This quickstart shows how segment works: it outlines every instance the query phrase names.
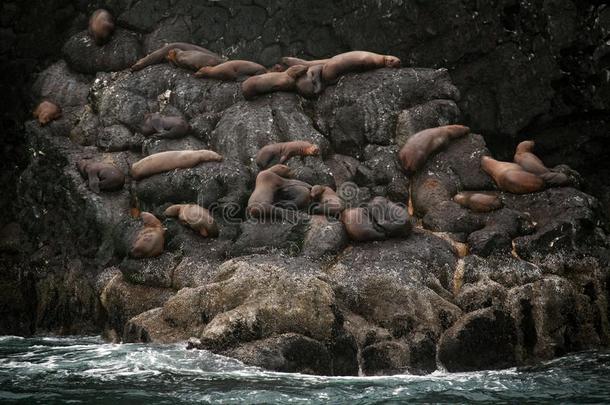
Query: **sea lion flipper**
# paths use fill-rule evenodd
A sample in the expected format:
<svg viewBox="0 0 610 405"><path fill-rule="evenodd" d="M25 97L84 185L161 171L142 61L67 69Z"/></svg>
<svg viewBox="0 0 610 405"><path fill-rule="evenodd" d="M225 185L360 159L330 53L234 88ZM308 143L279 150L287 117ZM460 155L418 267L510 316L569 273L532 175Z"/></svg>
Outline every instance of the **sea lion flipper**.
<svg viewBox="0 0 610 405"><path fill-rule="evenodd" d="M94 193L99 194L100 192L99 182L99 178L97 174L93 171L89 171L88 174L88 181L89 187Z"/></svg>

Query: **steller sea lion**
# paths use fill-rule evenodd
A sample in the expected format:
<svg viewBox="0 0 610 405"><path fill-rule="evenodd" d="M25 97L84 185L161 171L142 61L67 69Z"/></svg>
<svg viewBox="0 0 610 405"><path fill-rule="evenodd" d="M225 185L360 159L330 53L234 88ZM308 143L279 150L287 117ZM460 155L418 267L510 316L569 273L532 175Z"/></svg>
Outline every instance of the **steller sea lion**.
<svg viewBox="0 0 610 405"><path fill-rule="evenodd" d="M382 55L365 51L352 51L334 56L324 63L322 71L322 78L325 83L335 83L341 75L352 72L357 72L386 67L391 68L398 68L402 65L400 59L394 56L388 55Z"/></svg>
<svg viewBox="0 0 610 405"><path fill-rule="evenodd" d="M288 67L299 65L301 65L309 67L317 65L322 65L330 61L330 59L312 60L305 60L300 58L292 57L281 57L280 60L280 64L284 65Z"/></svg>
<svg viewBox="0 0 610 405"><path fill-rule="evenodd" d="M497 194L464 191L457 194L453 197L453 201L464 207L476 212L488 212L496 210L502 207L503 205Z"/></svg>
<svg viewBox="0 0 610 405"><path fill-rule="evenodd" d="M109 41L114 31L115 27L114 20L110 12L104 9L99 9L94 11L89 19L88 28L89 35L93 38L94 42L99 46L103 45Z"/></svg>
<svg viewBox="0 0 610 405"><path fill-rule="evenodd" d="M140 215L143 221L143 228L139 230L134 239L130 252L131 256L135 258L155 257L161 254L164 249L164 229L161 223L153 214L146 212L142 212Z"/></svg>
<svg viewBox="0 0 610 405"><path fill-rule="evenodd" d="M218 228L213 217L207 209L195 204L177 204L169 207L164 211L164 215L171 217L177 217L182 223L186 224L204 237L214 237L218 236Z"/></svg>
<svg viewBox="0 0 610 405"><path fill-rule="evenodd" d="M316 185L311 188L310 197L313 204L310 208L310 212L314 214L322 214L334 216L339 215L344 208L343 200L339 197L333 189L327 186Z"/></svg>
<svg viewBox="0 0 610 405"><path fill-rule="evenodd" d="M537 175L543 179L546 184L553 186L564 186L569 185L570 181L566 175L562 173L552 171L544 165L544 164L533 152L535 144L534 141L528 140L530 141L524 141L518 144L514 157L514 161L526 171Z"/></svg>
<svg viewBox="0 0 610 405"><path fill-rule="evenodd" d="M216 79L226 81L236 81L244 79L247 77L254 76L266 73L267 69L263 66L254 62L243 60L232 60L218 64L215 66L208 66L200 68L194 75L197 77Z"/></svg>
<svg viewBox="0 0 610 405"><path fill-rule="evenodd" d="M77 169L84 178L88 180L88 187L94 192L98 194L102 191L114 191L119 190L123 187L125 180L125 175L119 168L112 164L100 162L94 162L89 159L82 159L77 164Z"/></svg>
<svg viewBox="0 0 610 405"><path fill-rule="evenodd" d="M131 175L134 179L139 180L152 175L176 169L183 169L193 167L203 162L218 161L222 161L222 156L211 150L193 150L171 151L162 152L150 155L134 163L131 167Z"/></svg>
<svg viewBox="0 0 610 405"><path fill-rule="evenodd" d="M370 216L368 210L364 208L346 208L341 214L340 218L345 227L347 234L351 240L359 241L386 240L386 234L381 230L377 229L374 222Z"/></svg>
<svg viewBox="0 0 610 405"><path fill-rule="evenodd" d="M272 92L283 91L291 91L295 89L296 85L296 80L301 76L306 73L307 69L306 66L299 65L288 68L285 72L272 72L250 77L243 82L241 86L242 92L246 100L250 100L260 95Z"/></svg>
<svg viewBox="0 0 610 405"><path fill-rule="evenodd" d="M60 118L62 114L62 111L60 107L53 103L45 100L40 103L33 112L33 116L37 119L41 126L43 126L56 119Z"/></svg>
<svg viewBox="0 0 610 405"><path fill-rule="evenodd" d="M214 66L223 63L224 59L218 56L196 50L183 50L176 48L169 50L167 54L167 60L175 66L195 71L197 71L203 67Z"/></svg>
<svg viewBox="0 0 610 405"><path fill-rule="evenodd" d="M399 153L399 158L405 170L413 174L422 167L430 155L448 143L452 139L466 135L470 132L469 127L458 125L447 125L439 127L426 129L415 134L408 138Z"/></svg>
<svg viewBox="0 0 610 405"><path fill-rule="evenodd" d="M177 138L185 136L188 134L191 128L187 121L183 118L179 116L163 116L158 113L150 113L145 115L145 118L140 130L143 135L148 136L154 135L155 138Z"/></svg>
<svg viewBox="0 0 610 405"><path fill-rule="evenodd" d="M297 155L302 156L311 156L318 155L319 151L319 147L318 146L305 141L291 141L289 142L285 142L266 145L259 150L256 156L255 161L260 168L266 168L277 163L282 164L292 157Z"/></svg>
<svg viewBox="0 0 610 405"><path fill-rule="evenodd" d="M285 179L276 173L274 168L261 171L257 176L255 182L255 188L248 201L246 211L251 217L258 218L264 218L271 217L281 213L275 206L274 208L275 195L277 191L284 183Z"/></svg>
<svg viewBox="0 0 610 405"><path fill-rule="evenodd" d="M324 90L324 84L321 76L323 65L319 64L308 67L307 73L298 78L296 82L296 86L297 92L301 95L305 97L312 97L320 93Z"/></svg>
<svg viewBox="0 0 610 405"><path fill-rule="evenodd" d="M535 174L527 172L516 163L502 162L496 160L488 156L481 157L481 166L484 171L490 175L500 190L516 194L523 194L536 192L542 190L544 186L544 180Z"/></svg>
<svg viewBox="0 0 610 405"><path fill-rule="evenodd" d="M175 49L179 49L185 51L197 51L209 54L210 56L215 57L224 61L225 59L221 57L217 54L205 48L193 44L176 42L174 43L170 43L140 59L131 67L131 71L138 71L148 66L161 63L165 61L170 50Z"/></svg>

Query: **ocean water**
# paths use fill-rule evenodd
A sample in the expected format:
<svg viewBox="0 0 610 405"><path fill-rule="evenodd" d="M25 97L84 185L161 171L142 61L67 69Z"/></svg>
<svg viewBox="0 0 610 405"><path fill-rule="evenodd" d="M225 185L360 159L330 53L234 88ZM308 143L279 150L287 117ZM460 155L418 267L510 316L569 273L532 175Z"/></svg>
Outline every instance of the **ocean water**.
<svg viewBox="0 0 610 405"><path fill-rule="evenodd" d="M436 373L425 376L402 375L387 377L326 377L270 372L204 351L185 350L183 345L108 344L95 337L47 337L27 338L0 336L0 403L52 403L119 404L244 403L346 404L443 403L451 402L470 403L500 402L505 403L610 403L610 352L582 352L548 362L537 367L466 373Z"/></svg>

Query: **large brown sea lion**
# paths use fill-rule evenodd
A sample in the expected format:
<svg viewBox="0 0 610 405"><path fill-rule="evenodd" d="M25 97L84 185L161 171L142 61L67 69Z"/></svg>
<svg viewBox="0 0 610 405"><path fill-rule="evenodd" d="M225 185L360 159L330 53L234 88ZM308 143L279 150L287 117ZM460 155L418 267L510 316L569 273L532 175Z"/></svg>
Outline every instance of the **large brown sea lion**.
<svg viewBox="0 0 610 405"><path fill-rule="evenodd" d="M164 233L165 231L161 223L153 214L146 212L142 212L140 215L143 221L143 228L138 231L132 244L130 252L131 256L135 258L155 257L161 254L164 249Z"/></svg>
<svg viewBox="0 0 610 405"><path fill-rule="evenodd" d="M267 72L267 69L263 66L254 62L243 60L232 60L218 64L215 66L208 66L200 68L195 74L196 77L216 79L226 81L236 81L244 79L248 77L263 74Z"/></svg>
<svg viewBox="0 0 610 405"><path fill-rule="evenodd" d="M165 215L171 217L178 217L179 220L200 234L205 237L214 237L218 236L218 228L213 217L207 209L195 204L178 204L168 207L164 212Z"/></svg>
<svg viewBox="0 0 610 405"><path fill-rule="evenodd" d="M365 51L352 51L334 56L324 63L322 71L322 78L325 83L335 83L341 75L352 72L357 72L386 67L391 68L398 68L402 65L400 59L394 56L388 55L382 55Z"/></svg>
<svg viewBox="0 0 610 405"><path fill-rule="evenodd" d="M115 28L114 20L111 14L106 9L99 9L94 11L89 19L88 28L89 35L93 38L94 42L99 46L103 45L110 40Z"/></svg>
<svg viewBox="0 0 610 405"><path fill-rule="evenodd" d="M185 51L199 51L220 59L224 59L217 54L205 48L193 44L176 42L174 43L170 43L144 57L139 60L131 67L131 71L135 71L140 70L148 66L156 64L163 63L166 59L170 50L175 49L179 49Z"/></svg>
<svg viewBox="0 0 610 405"><path fill-rule="evenodd" d="M123 187L125 180L125 175L119 168L112 164L100 162L95 162L88 159L83 159L77 163L77 168L82 176L87 179L89 188L94 192L98 194L102 191L114 191L119 190Z"/></svg>
<svg viewBox="0 0 610 405"><path fill-rule="evenodd" d="M296 82L296 89L299 94L305 97L312 97L320 93L324 90L324 84L321 76L322 72L323 65L319 64L310 66L305 74L299 77Z"/></svg>
<svg viewBox="0 0 610 405"><path fill-rule="evenodd" d="M256 156L255 161L260 168L266 168L278 163L283 164L289 159L294 156L311 156L318 155L319 151L319 147L318 146L305 141L289 141L291 142L286 142L271 144L265 146L259 150Z"/></svg>
<svg viewBox="0 0 610 405"><path fill-rule="evenodd" d="M163 116L158 113L151 113L146 115L140 130L143 135L148 136L154 135L155 138L178 138L186 136L189 132L191 128L187 121L183 118L179 116Z"/></svg>
<svg viewBox="0 0 610 405"><path fill-rule="evenodd" d="M61 108L55 104L49 101L44 100L40 103L33 112L33 116L37 119L39 123L43 126L54 120L59 118L62 114Z"/></svg>
<svg viewBox="0 0 610 405"><path fill-rule="evenodd" d="M155 174L177 169L191 168L203 162L218 161L222 161L222 156L210 150L183 150L181 151L169 151L153 154L142 159L134 163L131 167L131 175L134 179L138 180Z"/></svg>
<svg viewBox="0 0 610 405"><path fill-rule="evenodd" d="M544 189L544 180L535 174L525 171L518 164L498 161L488 156L481 157L481 166L484 171L491 176L500 190L516 194L523 194L536 192Z"/></svg>
<svg viewBox="0 0 610 405"><path fill-rule="evenodd" d="M168 61L175 66L195 71L197 71L203 67L214 66L223 63L224 59L218 56L196 50L187 50L185 51L175 48L168 51L167 58Z"/></svg>
<svg viewBox="0 0 610 405"><path fill-rule="evenodd" d="M422 167L430 155L447 144L452 139L466 135L470 132L469 127L458 125L448 125L439 127L426 129L415 134L408 138L399 153L399 158L405 170L413 174Z"/></svg>
<svg viewBox="0 0 610 405"><path fill-rule="evenodd" d="M543 179L546 184L553 186L563 186L567 185L571 182L566 175L562 173L552 171L544 165L544 164L533 152L535 144L534 141L528 140L530 141L524 141L518 144L514 157L514 161L526 171L537 175Z"/></svg>
<svg viewBox="0 0 610 405"><path fill-rule="evenodd" d="M293 91L296 87L296 80L301 76L306 73L307 69L306 66L299 65L288 68L285 72L272 72L250 77L243 82L241 86L243 94L246 100L250 100L260 95L272 92L283 91Z"/></svg>
<svg viewBox="0 0 610 405"><path fill-rule="evenodd" d="M331 60L330 59L312 60L305 60L300 58L292 57L283 57L279 59L281 64L289 67L299 65L307 66L309 67L317 65L322 65Z"/></svg>
<svg viewBox="0 0 610 405"><path fill-rule="evenodd" d="M338 215L344 210L344 202L336 193L333 189L327 186L316 185L311 188L310 195L313 204L309 211L314 214L322 214L334 216Z"/></svg>
<svg viewBox="0 0 610 405"><path fill-rule="evenodd" d="M453 197L454 201L464 207L476 212L488 212L496 210L502 207L503 205L497 194L464 191L457 194Z"/></svg>

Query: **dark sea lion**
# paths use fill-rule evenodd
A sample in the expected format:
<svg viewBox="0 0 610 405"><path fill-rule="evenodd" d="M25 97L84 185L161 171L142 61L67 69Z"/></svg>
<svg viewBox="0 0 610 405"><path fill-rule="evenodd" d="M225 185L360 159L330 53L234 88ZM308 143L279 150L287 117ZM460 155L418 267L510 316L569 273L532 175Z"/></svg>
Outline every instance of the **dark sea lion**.
<svg viewBox="0 0 610 405"><path fill-rule="evenodd" d="M292 57L283 57L280 59L280 63L288 67L299 65L301 65L309 67L317 65L323 65L331 59L311 60L305 60L300 58Z"/></svg>
<svg viewBox="0 0 610 405"><path fill-rule="evenodd" d="M324 84L321 76L322 72L323 65L319 64L308 67L307 73L298 78L296 82L296 86L297 92L301 95L305 97L313 97L320 93L324 90Z"/></svg>
<svg viewBox="0 0 610 405"><path fill-rule="evenodd" d="M299 65L288 68L285 72L272 72L250 77L243 82L241 86L243 95L246 100L250 100L260 95L272 92L283 91L293 91L296 87L296 80L301 76L306 73L307 69L306 66Z"/></svg>
<svg viewBox="0 0 610 405"><path fill-rule="evenodd" d="M83 159L77 163L77 168L82 176L87 179L89 188L94 192L98 194L102 191L114 191L119 190L123 187L125 180L125 175L119 168L112 164L100 162L95 162L88 159Z"/></svg>
<svg viewBox="0 0 610 405"><path fill-rule="evenodd" d="M311 202L313 203L309 211L314 214L321 214L335 216L339 215L344 210L344 202L336 193L333 189L327 186L316 185L311 188L310 194Z"/></svg>
<svg viewBox="0 0 610 405"><path fill-rule="evenodd" d="M208 78L226 81L236 81L241 80L247 77L254 76L266 73L267 69L263 66L254 62L243 60L233 60L218 64L215 66L208 66L200 68L195 74L196 77L204 78Z"/></svg>
<svg viewBox="0 0 610 405"><path fill-rule="evenodd" d="M484 171L491 176L500 190L516 194L523 194L536 192L544 189L544 180L535 174L527 172L516 163L502 162L496 160L488 156L481 157L481 166Z"/></svg>
<svg viewBox="0 0 610 405"><path fill-rule="evenodd" d="M196 71L204 67L213 66L223 63L224 59L218 56L196 50L186 50L186 51L176 48L169 50L167 56L168 61L175 66L191 70Z"/></svg>
<svg viewBox="0 0 610 405"><path fill-rule="evenodd" d="M161 254L164 249L164 229L161 223L153 214L146 212L142 212L140 216L143 221L143 228L138 231L132 244L130 252L131 256L135 258L155 257Z"/></svg>
<svg viewBox="0 0 610 405"><path fill-rule="evenodd" d="M114 31L115 27L114 20L111 14L106 9L99 9L94 11L89 19L88 28L89 35L93 38L94 42L99 46L103 45L109 41Z"/></svg>
<svg viewBox="0 0 610 405"><path fill-rule="evenodd" d="M311 199L311 185L302 181L295 179L285 179L281 186L277 189L273 204L283 208L296 210L305 209L310 205Z"/></svg>
<svg viewBox="0 0 610 405"><path fill-rule="evenodd" d="M357 72L371 70L384 67L393 68L398 68L402 65L400 59L394 56L388 55L382 55L365 51L352 51L334 56L323 65L322 74L322 78L325 83L335 83L341 75L352 72Z"/></svg>
<svg viewBox="0 0 610 405"><path fill-rule="evenodd" d="M205 48L193 44L176 42L174 43L170 43L144 57L139 60L131 67L131 71L135 71L140 70L148 66L165 62L170 50L175 49L179 49L185 51L197 51L205 53L217 58L225 60L217 54Z"/></svg>
<svg viewBox="0 0 610 405"><path fill-rule="evenodd" d="M34 119L35 117L42 126L43 126L54 120L60 118L62 114L62 111L60 107L53 103L45 100L40 103L36 108L33 113Z"/></svg>
<svg viewBox="0 0 610 405"><path fill-rule="evenodd" d="M382 240L386 239L385 233L381 230L377 229L373 220L370 216L368 210L364 208L347 208L341 214L341 220L344 225L349 238L356 241L363 241Z"/></svg>
<svg viewBox="0 0 610 405"><path fill-rule="evenodd" d="M439 127L426 129L415 134L408 138L399 153L399 158L405 170L413 174L422 167L430 155L447 144L451 140L468 134L470 131L469 127L458 125L448 125Z"/></svg>
<svg viewBox="0 0 610 405"><path fill-rule="evenodd" d="M169 151L153 154L142 159L134 163L131 167L131 175L134 179L139 180L152 175L176 169L183 169L193 167L203 162L218 161L222 161L222 156L210 150L184 150L180 151Z"/></svg>
<svg viewBox="0 0 610 405"><path fill-rule="evenodd" d="M528 140L530 141L524 141L518 144L514 157L514 161L526 171L538 175L544 180L546 184L553 186L563 186L567 185L571 182L566 175L562 173L554 172L547 168L544 164L533 152L535 144L534 141Z"/></svg>
<svg viewBox="0 0 610 405"><path fill-rule="evenodd" d="M191 128L187 121L183 118L179 116L163 116L158 113L151 113L146 115L140 130L143 135L148 136L154 135L155 138L168 138L172 139L186 136L190 132Z"/></svg>
<svg viewBox="0 0 610 405"><path fill-rule="evenodd" d="M169 207L164 211L164 215L171 217L178 217L179 220L200 234L205 237L214 237L218 236L218 228L213 217L207 209L195 204L177 204Z"/></svg>
<svg viewBox="0 0 610 405"><path fill-rule="evenodd" d="M383 197L375 197L367 204L369 213L378 229L382 229L384 233L387 237L397 237L406 236L412 231L412 224L406 207L395 203Z"/></svg>
<svg viewBox="0 0 610 405"><path fill-rule="evenodd" d="M457 194L453 197L453 201L464 207L476 212L490 212L501 208L503 205L497 194L478 192L463 191Z"/></svg>
<svg viewBox="0 0 610 405"><path fill-rule="evenodd" d="M289 142L284 142L267 145L259 150L256 156L255 161L260 168L266 168L276 163L283 164L289 159L294 156L313 156L319 154L319 148L318 146L305 141L291 141Z"/></svg>

